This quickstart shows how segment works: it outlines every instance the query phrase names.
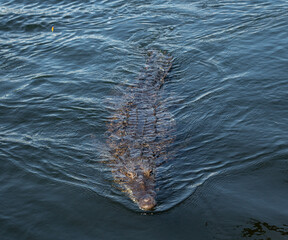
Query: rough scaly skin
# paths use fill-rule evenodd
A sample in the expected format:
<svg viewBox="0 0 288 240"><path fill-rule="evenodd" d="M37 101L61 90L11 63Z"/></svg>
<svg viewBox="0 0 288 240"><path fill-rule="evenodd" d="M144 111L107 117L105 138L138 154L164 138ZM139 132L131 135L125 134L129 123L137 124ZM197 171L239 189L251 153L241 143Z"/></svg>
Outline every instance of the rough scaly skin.
<svg viewBox="0 0 288 240"><path fill-rule="evenodd" d="M172 65L172 57L161 52L153 50L148 52L148 57L145 68L139 77L137 85L131 89L125 97L125 103L117 110L115 115L111 119L108 131L108 143L112 158L109 163L115 180L129 196L142 210L152 210L156 205L155 177L157 164L162 161L167 157L167 146L171 143L173 139L170 134L171 120L170 115L166 110L159 96L160 88L164 82L164 79Z"/></svg>

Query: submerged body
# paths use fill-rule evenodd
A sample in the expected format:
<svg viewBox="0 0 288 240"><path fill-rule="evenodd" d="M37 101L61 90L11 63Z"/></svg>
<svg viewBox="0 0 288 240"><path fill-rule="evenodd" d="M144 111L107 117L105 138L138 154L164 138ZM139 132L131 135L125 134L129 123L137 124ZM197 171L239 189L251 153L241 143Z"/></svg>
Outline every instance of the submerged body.
<svg viewBox="0 0 288 240"><path fill-rule="evenodd" d="M172 57L164 54L158 51L149 51L145 69L139 76L137 84L126 94L124 102L112 118L109 126L108 133L109 137L108 142L112 158L110 164L115 181L126 191L131 199L143 210L152 210L156 204L155 178L157 165L166 160L167 154L167 147L172 140L171 133L171 119L170 115L162 103L159 95L161 86L164 82L164 79L172 65Z"/></svg>

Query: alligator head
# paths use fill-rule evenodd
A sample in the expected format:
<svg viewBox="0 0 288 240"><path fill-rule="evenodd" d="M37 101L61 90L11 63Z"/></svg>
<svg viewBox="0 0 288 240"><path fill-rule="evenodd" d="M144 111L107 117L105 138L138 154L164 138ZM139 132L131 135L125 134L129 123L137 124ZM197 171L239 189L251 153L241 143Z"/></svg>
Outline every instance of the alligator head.
<svg viewBox="0 0 288 240"><path fill-rule="evenodd" d="M137 204L140 209L147 211L151 210L155 207L156 203L155 196L156 198L155 185L155 176L154 169L145 167L140 165L137 165L133 167L126 167L121 169L121 176L122 177L118 176L119 182L123 187L124 191L126 191L131 199Z"/></svg>

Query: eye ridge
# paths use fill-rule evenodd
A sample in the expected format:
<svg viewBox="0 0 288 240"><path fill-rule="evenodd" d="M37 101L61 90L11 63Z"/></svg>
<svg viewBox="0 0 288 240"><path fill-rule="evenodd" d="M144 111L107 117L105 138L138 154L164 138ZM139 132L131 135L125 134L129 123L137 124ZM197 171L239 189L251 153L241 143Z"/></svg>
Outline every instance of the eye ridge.
<svg viewBox="0 0 288 240"><path fill-rule="evenodd" d="M126 176L128 176L128 177L133 179L138 175L135 173L131 172L127 172Z"/></svg>
<svg viewBox="0 0 288 240"><path fill-rule="evenodd" d="M148 176L152 176L153 174L153 170L147 170L146 172L145 170L145 175Z"/></svg>

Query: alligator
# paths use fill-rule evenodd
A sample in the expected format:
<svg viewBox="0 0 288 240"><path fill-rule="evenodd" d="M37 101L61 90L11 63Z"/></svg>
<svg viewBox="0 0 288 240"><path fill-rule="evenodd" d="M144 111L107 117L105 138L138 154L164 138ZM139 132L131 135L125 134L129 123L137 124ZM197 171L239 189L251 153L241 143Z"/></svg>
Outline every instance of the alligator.
<svg viewBox="0 0 288 240"><path fill-rule="evenodd" d="M136 203L141 210L148 211L154 210L156 206L156 168L163 163L167 161L168 155L168 147L173 141L173 127L171 115L165 107L165 102L161 98L160 90L166 76L172 65L173 58L167 53L155 50L149 50L145 67L138 77L137 82L134 86L129 88L120 107L116 110L114 115L110 119L107 132L109 136L107 140L111 157L109 163L114 180L123 191L127 192L128 196Z"/></svg>

